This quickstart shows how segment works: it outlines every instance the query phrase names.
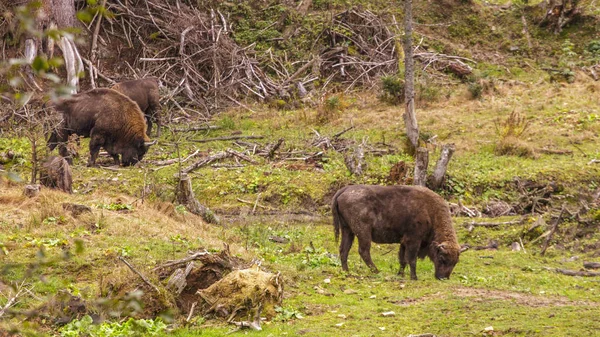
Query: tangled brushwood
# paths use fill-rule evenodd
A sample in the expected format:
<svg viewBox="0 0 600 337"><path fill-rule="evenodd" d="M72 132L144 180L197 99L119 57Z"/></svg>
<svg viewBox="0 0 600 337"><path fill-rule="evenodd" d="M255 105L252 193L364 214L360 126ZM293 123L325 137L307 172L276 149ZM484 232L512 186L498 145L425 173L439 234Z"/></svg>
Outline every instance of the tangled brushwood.
<svg viewBox="0 0 600 337"><path fill-rule="evenodd" d="M324 34L330 46L321 53L321 75L327 78L326 83L333 80L346 84L348 89L358 85L372 86L380 76L396 73L398 68L398 54L396 37L390 30L385 20L381 17L367 10L350 9L334 16L331 26L325 29Z"/></svg>
<svg viewBox="0 0 600 337"><path fill-rule="evenodd" d="M171 88L170 98L183 94L193 105L204 107L207 113L216 108L224 101L234 102L245 96L252 96L264 99L277 94L280 88L275 82L265 75L258 65L258 61L252 55L252 47L243 48L237 45L230 36L231 28L225 17L220 11L212 9L206 12L179 2L171 1L144 1L144 5L128 6L117 0L107 4L109 10L115 14L115 18L109 20L110 25L105 27L105 33L108 37L125 39L129 45L139 51L131 67L148 75L156 76Z"/></svg>

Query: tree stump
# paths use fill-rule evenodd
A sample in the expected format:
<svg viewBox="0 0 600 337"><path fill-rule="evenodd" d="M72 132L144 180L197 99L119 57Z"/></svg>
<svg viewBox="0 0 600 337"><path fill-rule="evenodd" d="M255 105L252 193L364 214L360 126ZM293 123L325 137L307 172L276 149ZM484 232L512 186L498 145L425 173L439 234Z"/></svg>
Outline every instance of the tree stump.
<svg viewBox="0 0 600 337"><path fill-rule="evenodd" d="M33 184L31 185L26 185L24 189L24 195L29 198L31 198L36 197L39 193L41 189L41 186L38 184Z"/></svg>
<svg viewBox="0 0 600 337"><path fill-rule="evenodd" d="M414 174L413 185L424 186L426 185L427 175L427 171L429 158L428 157L429 153L427 149L421 147L417 149L415 160L415 165Z"/></svg>
<svg viewBox="0 0 600 337"><path fill-rule="evenodd" d="M191 178L186 174L181 174L180 177L176 192L177 198L178 203L185 206L188 211L194 214L199 216L208 223L217 224L219 223L219 220L210 209L202 205L195 197L194 193L192 189Z"/></svg>
<svg viewBox="0 0 600 337"><path fill-rule="evenodd" d="M357 146L352 154L344 156L344 160L347 167L352 174L356 176L361 176L363 173L366 166L364 158L364 150L362 144Z"/></svg>
<svg viewBox="0 0 600 337"><path fill-rule="evenodd" d="M53 156L48 158L42 166L40 173L40 183L44 186L60 190L67 193L72 193L72 172L70 166L65 158L57 156Z"/></svg>
<svg viewBox="0 0 600 337"><path fill-rule="evenodd" d="M442 148L440 157L436 164L434 171L431 177L430 184L430 188L433 190L437 190L441 188L445 182L445 178L448 165L455 150L454 144L445 144Z"/></svg>

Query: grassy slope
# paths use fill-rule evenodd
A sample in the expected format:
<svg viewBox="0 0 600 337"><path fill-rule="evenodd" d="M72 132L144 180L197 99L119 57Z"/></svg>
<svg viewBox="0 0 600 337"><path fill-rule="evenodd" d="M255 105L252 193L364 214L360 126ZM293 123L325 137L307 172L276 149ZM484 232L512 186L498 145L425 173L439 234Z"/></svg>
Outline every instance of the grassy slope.
<svg viewBox="0 0 600 337"><path fill-rule="evenodd" d="M28 278L39 297L67 288L91 300L136 279L116 258L123 255L146 273L158 262L185 255L185 251L203 247L219 249L222 241L230 243L235 254L248 258L259 255L269 269L282 271L287 280L285 308L302 313L306 318L269 323L259 335L355 336L399 336L429 332L444 336L481 335L484 328L493 325L496 335L590 335L600 328L596 316L600 299L597 280L564 276L548 271L545 267L579 269L583 260L592 259L597 248L588 248L600 238L593 226L586 235L574 239L575 224L566 223L555 240L563 249L551 248L545 258L539 257L539 243L525 246L527 253L513 252L506 246L519 237L525 228L476 229L469 234L462 225L465 219L455 219L461 243L484 244L491 238L500 240L500 251L469 251L463 254L450 282L433 281L433 265L428 261L418 262L418 283L397 278L396 245L373 247L374 260L383 272L372 276L353 249L350 258L351 275L341 273L339 264L327 254L337 252L328 218L295 223L280 217L244 217L253 207L239 202L238 198L253 202L260 196L261 203L280 210L327 214L330 193L345 183L383 183L390 167L399 160L411 160L407 155L367 156L369 167L365 177L357 178L347 175L341 154L328 150L323 172L286 162L266 162L235 169L202 168L192 175L197 197L216 211L242 215L243 219L218 227L207 226L193 216L168 207L160 200L171 200L175 166L153 171L149 164L117 171L84 167L85 159L75 163L74 172L75 186L79 193L69 196L45 190L35 201L20 197L21 188L0 182L0 240L9 255L0 255L1 264L34 262L40 246L44 246L49 258L61 256L63 249L74 248L78 239L83 241L86 251L67 262L59 259L39 270L45 279ZM507 52L511 44L527 45L521 32L519 12L483 8L475 12L461 6L448 14L438 8L430 18L423 14L423 22L448 21L446 13L458 22L450 28L417 27L417 31L433 38L426 41L441 52L482 59L476 68L481 77L495 86L479 100L470 100L468 86L453 80L450 86L420 76L420 80L440 88L435 100L417 110L421 129L444 143L453 142L458 146L449 170L454 188L446 193L449 200L480 205L491 199L515 200L516 195L510 184L515 177L540 181L557 181L567 187L558 197L574 200L573 195L597 189L600 166L587 164L591 158L598 158L598 85L581 73L574 84L554 83L537 66L556 64L565 37L575 42L579 56L595 30L586 25L585 34L569 28L562 36L554 37L532 27L535 43L544 56L535 61ZM356 141L385 142L402 149L402 108L379 103L372 94L356 94L340 97L349 106L336 113L326 125L316 125L317 108L282 111L263 106L252 106L255 113L233 110L217 117L222 129L192 136L196 138L223 136L241 129L243 135L264 135L263 144L285 138L284 149L309 149L315 131L329 136L353 124L356 128L343 137ZM531 125L522 138L534 148L572 149L573 155L540 155L531 159L493 154L498 138L496 126L515 110L526 116ZM229 142L201 144L181 141L182 157L198 149L213 152L236 147ZM148 161L173 157L172 137L167 133L147 157ZM59 206L64 200L93 206L94 214L75 219ZM24 140L0 138L0 151L10 148L28 156ZM211 320L200 328L204 335L220 336L231 328ZM4 283L22 278L26 270L20 265L1 277ZM125 213L102 208L120 202L133 205L133 211ZM267 240L270 234L291 237L291 244L280 245ZM6 165L17 172L27 173L26 160ZM141 205L138 199L145 184L150 189L149 201ZM172 332L180 336L196 335L198 326ZM40 302L29 298L18 307L22 309ZM396 317L381 317L381 311L396 311Z"/></svg>

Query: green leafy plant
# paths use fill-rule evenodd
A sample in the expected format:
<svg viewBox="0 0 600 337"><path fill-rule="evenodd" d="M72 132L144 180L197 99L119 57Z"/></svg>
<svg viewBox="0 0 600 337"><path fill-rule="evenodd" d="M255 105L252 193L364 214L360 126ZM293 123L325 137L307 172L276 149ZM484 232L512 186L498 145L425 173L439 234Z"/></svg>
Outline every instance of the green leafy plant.
<svg viewBox="0 0 600 337"><path fill-rule="evenodd" d="M105 322L101 324L94 324L92 319L88 314L80 319L74 320L63 327L59 330L61 337L77 337L81 336L102 337L133 336L156 336L166 329L166 324L159 318L154 320L146 319L136 319L131 318L123 323L113 322Z"/></svg>
<svg viewBox="0 0 600 337"><path fill-rule="evenodd" d="M273 320L275 321L286 322L293 319L303 319L304 317L301 312L298 311L291 308L277 307L275 307L275 311L277 314Z"/></svg>

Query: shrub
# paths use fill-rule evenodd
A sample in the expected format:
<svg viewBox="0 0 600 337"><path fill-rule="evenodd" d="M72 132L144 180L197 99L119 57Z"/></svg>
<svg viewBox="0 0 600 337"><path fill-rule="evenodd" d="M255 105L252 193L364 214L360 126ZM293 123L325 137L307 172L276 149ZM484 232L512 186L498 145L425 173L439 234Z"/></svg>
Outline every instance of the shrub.
<svg viewBox="0 0 600 337"><path fill-rule="evenodd" d="M319 124L324 124L330 121L337 115L341 113L346 110L349 105L342 94L337 94L335 95L327 95L317 110L316 121Z"/></svg>
<svg viewBox="0 0 600 337"><path fill-rule="evenodd" d="M382 94L379 98L383 101L396 105L404 102L404 80L395 74L390 76L385 76L381 78L382 82Z"/></svg>

